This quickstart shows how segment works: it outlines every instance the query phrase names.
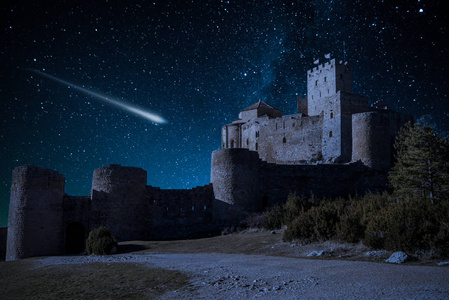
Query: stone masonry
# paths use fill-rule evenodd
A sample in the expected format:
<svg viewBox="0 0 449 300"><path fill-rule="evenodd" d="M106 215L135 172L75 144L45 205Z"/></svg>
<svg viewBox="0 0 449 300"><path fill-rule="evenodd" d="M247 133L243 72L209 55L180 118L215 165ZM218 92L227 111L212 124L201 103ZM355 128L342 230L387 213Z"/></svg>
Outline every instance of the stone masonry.
<svg viewBox="0 0 449 300"><path fill-rule="evenodd" d="M281 111L264 102L260 101L241 111L238 119L223 127L221 131L222 148L213 152L211 159L211 184L186 190L165 190L147 185L147 172L141 168L112 165L101 167L93 172L91 193L87 196L70 196L65 193L65 178L56 171L29 165L17 167L13 172L12 179L8 230L0 230L0 256L6 240L6 260L14 260L32 256L80 253L85 249L85 241L89 232L100 225L106 225L119 241L129 240L168 239L203 236L219 232L226 227L237 225L250 213L263 211L273 205L285 203L289 193L327 197L337 197L385 190L387 186L387 173L392 163L394 138L403 124L413 119L409 116L396 112L380 101L369 107L367 98L352 93L352 84L349 64L332 60L307 72L308 99L297 99L298 113L284 116Z"/></svg>

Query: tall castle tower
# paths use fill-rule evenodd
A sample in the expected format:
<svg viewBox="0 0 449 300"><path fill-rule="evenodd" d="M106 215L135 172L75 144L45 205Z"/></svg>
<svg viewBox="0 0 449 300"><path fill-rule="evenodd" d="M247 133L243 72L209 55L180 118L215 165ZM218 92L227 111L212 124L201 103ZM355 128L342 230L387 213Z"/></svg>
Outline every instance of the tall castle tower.
<svg viewBox="0 0 449 300"><path fill-rule="evenodd" d="M350 67L348 63L344 63L334 59L324 64L318 66L312 69L307 72L308 115L313 116L319 115L324 111L329 110L329 104L326 98L335 96L340 91L350 93L352 93L352 80Z"/></svg>
<svg viewBox="0 0 449 300"><path fill-rule="evenodd" d="M323 119L322 140L322 153L325 161L336 162L347 162L351 160L352 148L352 115L369 110L368 101L366 97L352 93L352 81L350 65L346 62L340 61L332 60L316 67L307 72L308 99L308 112L309 116L316 116L320 115Z"/></svg>
<svg viewBox="0 0 449 300"><path fill-rule="evenodd" d="M63 222L63 204L65 180L61 174L51 170L28 165L15 168L12 175L12 181L9 214L9 222L7 240L6 260L15 260L34 256L47 255L55 255L63 253L63 243L64 239Z"/></svg>

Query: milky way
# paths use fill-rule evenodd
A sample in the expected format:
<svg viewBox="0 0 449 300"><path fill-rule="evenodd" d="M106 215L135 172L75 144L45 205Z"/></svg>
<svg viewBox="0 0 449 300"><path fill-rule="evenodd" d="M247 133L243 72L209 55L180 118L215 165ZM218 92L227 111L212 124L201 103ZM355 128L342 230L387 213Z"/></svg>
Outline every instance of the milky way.
<svg viewBox="0 0 449 300"><path fill-rule="evenodd" d="M220 148L220 128L238 117L238 112L261 99L288 114L296 113L296 98L306 96L306 73L317 59L323 60L326 53L337 59L345 57L351 66L354 92L368 97L371 103L381 99L398 111L419 116L429 113L440 130L449 130L449 74L449 50L448 17L443 8L445 1L416 0L400 1L266 0L238 0L132 1L110 1L65 0L59 1L8 1L0 7L0 162L0 226L6 225L12 168L26 164L33 164L56 170L66 177L66 193L73 195L89 195L93 169L112 163L140 167L148 171L148 184L165 188L188 188L209 183L211 151ZM81 84L89 90L101 91L106 98L125 99L134 107L148 108L164 117L168 122L162 125L123 111L75 88L63 88L60 84L24 70L28 68L63 78L65 82Z"/></svg>

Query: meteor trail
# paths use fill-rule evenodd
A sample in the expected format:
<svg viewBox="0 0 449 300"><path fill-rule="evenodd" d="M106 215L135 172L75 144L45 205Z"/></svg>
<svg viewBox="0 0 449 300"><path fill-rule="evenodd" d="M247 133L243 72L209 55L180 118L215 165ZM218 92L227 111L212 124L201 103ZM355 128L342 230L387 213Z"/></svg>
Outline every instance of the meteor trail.
<svg viewBox="0 0 449 300"><path fill-rule="evenodd" d="M57 82L71 87L77 90L94 97L102 101L115 106L144 118L153 122L162 124L167 122L164 118L153 113L142 109L138 107L123 101L107 96L101 94L87 89L50 75L37 70L29 69L31 71L45 77L53 80Z"/></svg>

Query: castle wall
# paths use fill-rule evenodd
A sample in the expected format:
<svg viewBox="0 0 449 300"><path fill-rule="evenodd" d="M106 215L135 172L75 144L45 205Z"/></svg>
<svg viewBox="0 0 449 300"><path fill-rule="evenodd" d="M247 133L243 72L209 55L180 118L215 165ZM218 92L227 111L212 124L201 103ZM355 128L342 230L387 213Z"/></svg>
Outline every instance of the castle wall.
<svg viewBox="0 0 449 300"><path fill-rule="evenodd" d="M63 253L63 241L64 237L63 228L63 201L65 180L63 176L54 171L34 166L26 165L17 168L13 170L10 202L6 260L14 260L33 256L46 255L54 255Z"/></svg>
<svg viewBox="0 0 449 300"><path fill-rule="evenodd" d="M5 259L6 253L7 235L7 227L0 227L0 261L4 261Z"/></svg>
<svg viewBox="0 0 449 300"><path fill-rule="evenodd" d="M257 209L257 200L260 196L259 170L260 165L258 153L244 149L220 149L212 152L211 175L211 181L214 193L216 199L246 210L253 210Z"/></svg>
<svg viewBox="0 0 449 300"><path fill-rule="evenodd" d="M285 203L289 193L296 193L308 196L312 194L319 197L345 197L350 194L357 194L362 195L367 192L384 191L387 186L386 172L372 169L361 164L321 165L284 165L268 163L261 160L256 160L257 152L249 151L245 149L221 149L213 152L211 178L216 198L233 205L242 207L240 203L245 203L245 199L251 199L252 205L244 205L246 212L259 211L272 205ZM251 161L249 168L245 167L247 161ZM257 171L248 173L248 169Z"/></svg>
<svg viewBox="0 0 449 300"><path fill-rule="evenodd" d="M377 111L372 112L356 114L352 115L353 131L353 147L352 160L356 161L360 160L367 166L375 168L386 168L390 167L392 154L391 151L391 140L389 132L390 120L387 114Z"/></svg>
<svg viewBox="0 0 449 300"><path fill-rule="evenodd" d="M322 119L320 116L308 117L301 114L296 114L273 119L265 118L262 117L255 121L242 125L242 133L243 147L253 151L258 151L261 159L268 162L285 164L304 163L311 160L319 160L321 156L321 149Z"/></svg>
<svg viewBox="0 0 449 300"><path fill-rule="evenodd" d="M201 236L219 229L214 221L214 196L212 184L191 189L183 190L176 189L172 190L164 190L149 186L147 188L149 205L148 206L147 216L149 221L147 227L149 239L173 239L177 238Z"/></svg>
<svg viewBox="0 0 449 300"><path fill-rule="evenodd" d="M290 192L307 196L314 195L318 197L345 197L351 194L357 194L362 195L369 191L373 192L386 190L387 185L386 172L376 171L360 164L328 165L281 165L262 163L261 168L261 178L260 180L262 197L260 201L265 202L267 207L277 204L284 204Z"/></svg>
<svg viewBox="0 0 449 300"><path fill-rule="evenodd" d="M238 206L249 198L254 204L244 206L247 211L258 211L272 205L285 203L289 193L294 192L308 196L312 194L319 197L345 197L350 194L357 194L362 195L367 192L384 191L387 186L386 172L371 169L361 164L327 165L322 164L316 165L284 165L268 163L261 160L256 160L257 152L240 149L221 149L213 152L212 161L211 181L214 187L215 197L230 204ZM258 171L249 173L246 167L249 163L252 170Z"/></svg>
<svg viewBox="0 0 449 300"><path fill-rule="evenodd" d="M91 197L92 195L90 218L92 220L89 227L94 228L103 225L109 228L111 232L119 241L145 238L147 221L147 217L145 213L148 208L148 203L146 193L147 172L140 168L130 167L125 167L118 165L110 165L95 170L93 174L92 189Z"/></svg>
<svg viewBox="0 0 449 300"><path fill-rule="evenodd" d="M66 195L64 198L63 208L64 214L63 222L64 238L64 253L69 254L80 254L85 248L85 242L90 231L94 229L90 224L89 218L91 206L91 196L70 196Z"/></svg>
<svg viewBox="0 0 449 300"><path fill-rule="evenodd" d="M353 140L352 161L361 161L368 166L379 169L391 167L394 157L394 141L400 130L403 125L408 122L414 122L411 116L403 114L390 110L375 110L367 113L354 114L352 117L353 135Z"/></svg>

